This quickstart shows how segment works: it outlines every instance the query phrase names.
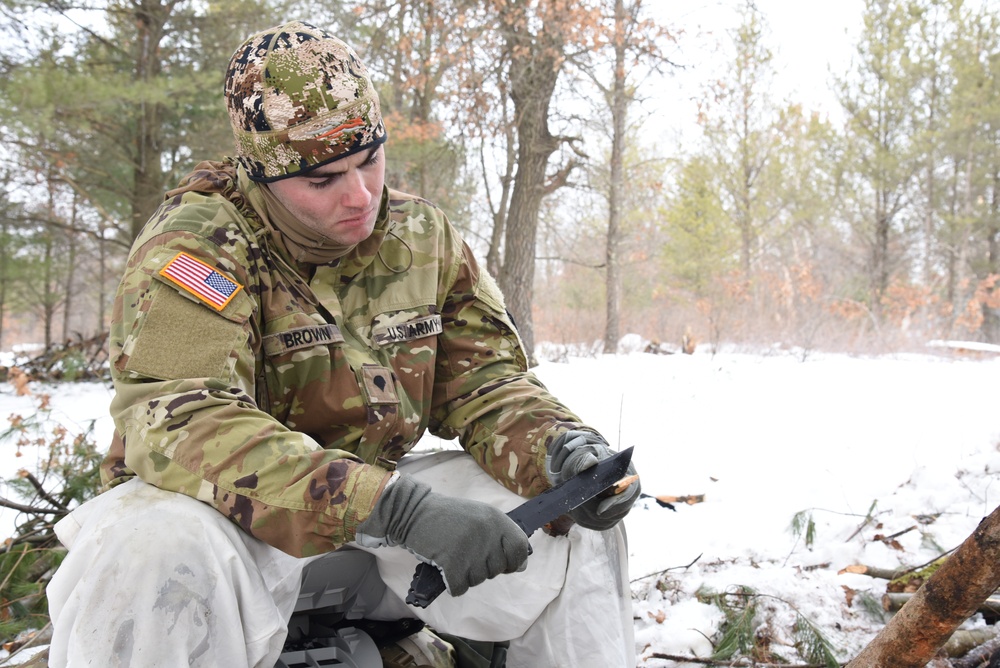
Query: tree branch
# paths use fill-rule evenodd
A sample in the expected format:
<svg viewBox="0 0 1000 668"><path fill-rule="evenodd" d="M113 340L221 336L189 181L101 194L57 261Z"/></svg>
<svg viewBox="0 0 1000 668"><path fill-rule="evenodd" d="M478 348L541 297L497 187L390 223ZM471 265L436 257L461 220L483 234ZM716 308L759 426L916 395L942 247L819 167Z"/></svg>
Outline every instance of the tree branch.
<svg viewBox="0 0 1000 668"><path fill-rule="evenodd" d="M41 483L33 474L25 470L22 475L36 490L40 497L52 505L64 511L68 510L64 504L50 495L44 488Z"/></svg>
<svg viewBox="0 0 1000 668"><path fill-rule="evenodd" d="M50 508L40 508L18 503L5 498L6 497L0 497L0 507L4 507L26 513L37 515L43 515L64 513L65 510Z"/></svg>

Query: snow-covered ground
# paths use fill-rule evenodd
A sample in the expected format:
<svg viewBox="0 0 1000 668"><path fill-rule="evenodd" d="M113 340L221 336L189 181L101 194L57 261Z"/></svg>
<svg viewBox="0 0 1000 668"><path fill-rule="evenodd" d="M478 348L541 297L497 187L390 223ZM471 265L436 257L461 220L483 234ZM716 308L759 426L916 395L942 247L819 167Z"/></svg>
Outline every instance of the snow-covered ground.
<svg viewBox="0 0 1000 668"><path fill-rule="evenodd" d="M1000 484L993 485L1000 467L999 358L957 359L942 355L853 356L816 354L712 354L701 351L692 356L635 354L543 362L535 371L551 390L618 447L636 446L634 458L645 492L658 496L705 495L702 503L666 509L647 499L627 518L637 649L642 667L685 665L651 655L708 656L723 613L697 592L724 592L747 586L761 595L758 619L772 636L772 650L791 661L801 660L793 646L792 627L798 614L827 635L842 661L855 655L883 625L857 602L861 593L881 597L885 583L864 576L837 573L850 564L889 567L920 565L957 546L1000 502ZM98 441L106 444L111 427L106 412L111 393L103 384L51 387L53 415L78 427L97 417ZM0 387L0 420L12 413L30 414L33 401ZM15 458L13 445L0 445L0 473L5 479L30 462L30 452ZM794 516L813 520L816 532L812 544L791 528ZM0 531L9 534L14 512L0 511ZM894 548L874 537L903 531ZM871 510L874 520L858 530Z"/></svg>

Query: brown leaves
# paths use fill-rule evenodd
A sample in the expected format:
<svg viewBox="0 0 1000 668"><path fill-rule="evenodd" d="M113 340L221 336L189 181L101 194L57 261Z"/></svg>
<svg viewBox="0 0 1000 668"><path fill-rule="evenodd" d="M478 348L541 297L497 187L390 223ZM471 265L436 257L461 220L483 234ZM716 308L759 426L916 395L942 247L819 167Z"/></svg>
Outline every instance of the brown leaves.
<svg viewBox="0 0 1000 668"><path fill-rule="evenodd" d="M11 413L7 417L10 427L6 436L14 440L16 448L15 457L23 456L22 448L29 446L45 446L47 442L44 436L34 436L30 433L36 428L31 417L27 419L21 415ZM49 394L32 395L30 388L17 394L32 396L37 406L38 410L43 411L49 410L51 399ZM57 425L53 430L54 444L62 444L69 432L61 425ZM24 381L26 387L28 381Z"/></svg>
<svg viewBox="0 0 1000 668"><path fill-rule="evenodd" d="M876 534L873 538L873 540L882 542L893 549L900 551L904 551L903 547L898 541L891 537L882 536L881 534Z"/></svg>
<svg viewBox="0 0 1000 668"><path fill-rule="evenodd" d="M898 537L918 528L915 524L903 530L887 536L880 534L876 534L873 536L873 540L882 542L888 546L899 551L904 551L905 549L897 539Z"/></svg>
<svg viewBox="0 0 1000 668"><path fill-rule="evenodd" d="M417 143L425 143L439 140L444 134L441 122L408 119L398 111L392 110L385 113L385 121L387 126L392 128L394 142L404 142L411 141Z"/></svg>
<svg viewBox="0 0 1000 668"><path fill-rule="evenodd" d="M8 372L8 381L14 388L17 396L27 396L32 394L29 385L31 379L24 371L17 367L12 367Z"/></svg>
<svg viewBox="0 0 1000 668"><path fill-rule="evenodd" d="M956 321L956 324L964 327L971 332L976 332L981 328L985 320L984 309L995 309L1000 308L1000 285L998 285L1000 274L991 274L978 283L972 297L968 302L964 311Z"/></svg>

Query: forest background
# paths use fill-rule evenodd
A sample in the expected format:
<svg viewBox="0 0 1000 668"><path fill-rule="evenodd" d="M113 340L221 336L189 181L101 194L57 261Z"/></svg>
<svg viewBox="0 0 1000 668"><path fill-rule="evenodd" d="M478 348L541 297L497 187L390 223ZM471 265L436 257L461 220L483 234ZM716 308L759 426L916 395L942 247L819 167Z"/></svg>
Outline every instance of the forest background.
<svg viewBox="0 0 1000 668"><path fill-rule="evenodd" d="M716 38L724 68L705 77L694 102L693 130L675 142L659 140L673 76L699 72L685 50L697 29L652 0L309 0L290 3L279 0L2 0L0 18L0 350L26 343L52 344L105 333L117 283L131 243L166 191L201 160L232 155L232 140L221 96L225 65L243 36L297 17L330 30L356 47L379 88L389 133L387 183L441 205L497 279L529 350L538 342L585 343L596 353L617 351L626 332L669 350L691 340L873 352L916 347L939 337L1000 343L1000 9L988 0L865 0L850 65L829 77L836 114L779 97L767 19L752 2L737 3L738 24Z"/></svg>

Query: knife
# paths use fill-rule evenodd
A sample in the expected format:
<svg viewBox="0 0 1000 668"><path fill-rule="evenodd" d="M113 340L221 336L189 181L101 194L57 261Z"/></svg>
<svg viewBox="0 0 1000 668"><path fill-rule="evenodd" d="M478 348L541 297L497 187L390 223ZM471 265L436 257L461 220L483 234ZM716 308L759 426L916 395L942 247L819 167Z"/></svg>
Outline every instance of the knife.
<svg viewBox="0 0 1000 668"><path fill-rule="evenodd" d="M507 514L522 530L529 537L538 529L549 523L609 489L614 491L616 484L626 475L634 447L630 447L589 468L560 484L545 491L515 508ZM424 609L446 590L441 570L431 564L422 561L417 567L405 603Z"/></svg>

